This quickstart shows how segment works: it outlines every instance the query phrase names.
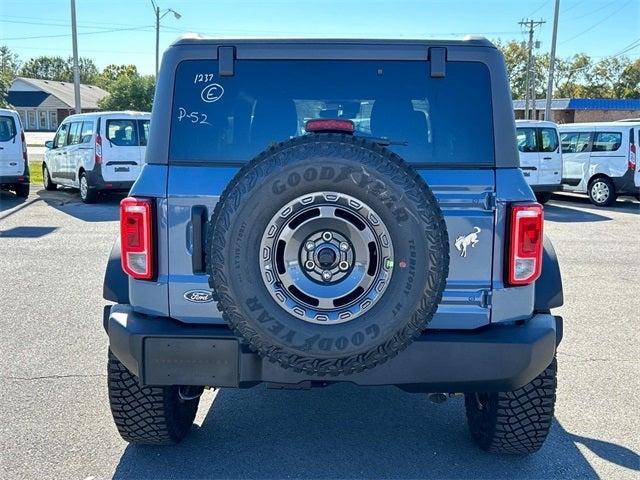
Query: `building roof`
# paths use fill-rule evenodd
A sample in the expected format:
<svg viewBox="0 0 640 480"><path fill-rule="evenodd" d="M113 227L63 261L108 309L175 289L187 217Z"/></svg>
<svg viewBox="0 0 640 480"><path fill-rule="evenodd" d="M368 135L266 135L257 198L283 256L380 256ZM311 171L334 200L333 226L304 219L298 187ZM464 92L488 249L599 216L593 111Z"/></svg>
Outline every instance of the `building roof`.
<svg viewBox="0 0 640 480"><path fill-rule="evenodd" d="M35 79L23 77L16 77L12 83L8 93L8 99L10 104L16 107L27 107L48 106L44 104L49 95L58 100L58 102L52 102L51 107L58 108L74 108L75 103L74 88L73 82L64 82L48 80ZM98 101L108 95L108 92L96 86L84 84L80 84L81 105L83 109L98 109ZM32 91L16 90L12 91L13 84L18 81L24 83L35 89Z"/></svg>
<svg viewBox="0 0 640 480"><path fill-rule="evenodd" d="M551 106L551 110L640 110L640 99L619 99L597 98L564 98L560 99L552 99ZM513 100L513 106L515 110L524 110L525 100ZM540 110L545 108L546 104L546 99L538 99L535 103L535 108Z"/></svg>

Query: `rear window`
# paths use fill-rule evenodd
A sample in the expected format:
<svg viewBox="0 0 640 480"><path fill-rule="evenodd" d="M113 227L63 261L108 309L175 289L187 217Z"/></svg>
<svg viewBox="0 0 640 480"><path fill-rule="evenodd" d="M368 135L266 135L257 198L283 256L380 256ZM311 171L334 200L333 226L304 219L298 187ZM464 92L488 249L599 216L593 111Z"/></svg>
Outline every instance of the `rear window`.
<svg viewBox="0 0 640 480"><path fill-rule="evenodd" d="M15 122L13 117L9 116L0 116L0 142L5 142L9 141L13 139L17 133Z"/></svg>
<svg viewBox="0 0 640 480"><path fill-rule="evenodd" d="M120 119L116 120L106 120L106 137L114 146L138 146L138 135L136 121L128 119Z"/></svg>
<svg viewBox="0 0 640 480"><path fill-rule="evenodd" d="M350 119L354 122L357 136L384 138L390 142L389 148L410 162L493 164L494 158L491 96L489 72L485 64L469 62L448 62L446 78L430 78L428 62L410 61L238 60L235 65L235 76L219 78L217 61L184 61L178 67L175 80L170 145L170 161L248 161L271 144L304 134L305 121L318 118Z"/></svg>

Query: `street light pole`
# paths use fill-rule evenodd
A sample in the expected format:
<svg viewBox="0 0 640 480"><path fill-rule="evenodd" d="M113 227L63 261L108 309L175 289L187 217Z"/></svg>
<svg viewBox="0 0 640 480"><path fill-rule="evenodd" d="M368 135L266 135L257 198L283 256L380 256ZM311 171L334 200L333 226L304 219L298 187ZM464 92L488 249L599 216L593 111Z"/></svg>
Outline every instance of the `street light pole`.
<svg viewBox="0 0 640 480"><path fill-rule="evenodd" d="M551 106L553 90L553 85L555 65L555 59L557 35L560 0L555 0L555 6L553 28L551 49L548 81L546 97L545 112L545 120L551 120Z"/></svg>
<svg viewBox="0 0 640 480"><path fill-rule="evenodd" d="M74 86L75 104L75 113L81 113L80 81L78 61L77 34L75 0L70 0L71 6L71 15L72 37L73 63Z"/></svg>
<svg viewBox="0 0 640 480"><path fill-rule="evenodd" d="M160 20L169 13L173 13L173 14L176 19L180 19L181 15L173 9L169 8L166 9L161 12L160 8L154 0L150 0L153 8L156 21L155 24L156 35L155 54L155 74L157 79L159 68L159 44L160 24Z"/></svg>

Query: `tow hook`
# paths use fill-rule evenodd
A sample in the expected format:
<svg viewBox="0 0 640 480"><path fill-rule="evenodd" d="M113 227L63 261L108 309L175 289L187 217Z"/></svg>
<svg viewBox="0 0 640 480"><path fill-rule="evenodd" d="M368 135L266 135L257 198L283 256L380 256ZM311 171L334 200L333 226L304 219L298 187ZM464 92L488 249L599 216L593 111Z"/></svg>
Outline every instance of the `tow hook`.
<svg viewBox="0 0 640 480"><path fill-rule="evenodd" d="M194 400L200 397L204 391L204 387L200 386L178 386L178 393L180 400L184 402L187 401Z"/></svg>
<svg viewBox="0 0 640 480"><path fill-rule="evenodd" d="M437 404L441 404L445 402L450 398L461 395L463 395L459 393L430 393L429 395L428 393L428 398L432 403Z"/></svg>

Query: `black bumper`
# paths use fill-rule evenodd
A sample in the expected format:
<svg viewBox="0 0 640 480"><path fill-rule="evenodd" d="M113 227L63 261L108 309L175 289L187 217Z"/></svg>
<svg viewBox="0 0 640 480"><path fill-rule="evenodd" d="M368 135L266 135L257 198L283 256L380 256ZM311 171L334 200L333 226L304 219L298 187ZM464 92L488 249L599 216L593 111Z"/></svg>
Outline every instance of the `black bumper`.
<svg viewBox="0 0 640 480"><path fill-rule="evenodd" d="M611 177L617 194L622 195L636 195L640 194L640 188L635 185L634 176L636 172L632 169L628 169L624 175L620 177Z"/></svg>
<svg viewBox="0 0 640 480"><path fill-rule="evenodd" d="M86 171L89 189L93 190L120 191L129 191L135 182L133 181L129 181L113 182L105 181L102 175L101 165L95 165L94 170Z"/></svg>
<svg viewBox="0 0 640 480"><path fill-rule="evenodd" d="M245 347L226 326L190 325L163 317L152 317L133 312L130 306L117 304L112 307L105 307L104 325L109 337L110 348L119 360L145 385L203 385L221 387L249 387L261 382L280 385L302 386L327 382L349 382L361 385L395 385L420 391L442 392L505 391L516 389L528 383L550 364L562 335L562 318L540 313L521 325L492 326L469 332L452 332L434 331L417 338L407 349L391 360L373 369L353 375L317 377L295 372L263 359Z"/></svg>
<svg viewBox="0 0 640 480"><path fill-rule="evenodd" d="M30 177L27 173L27 175L5 176L0 176L0 185L9 185L30 184Z"/></svg>

